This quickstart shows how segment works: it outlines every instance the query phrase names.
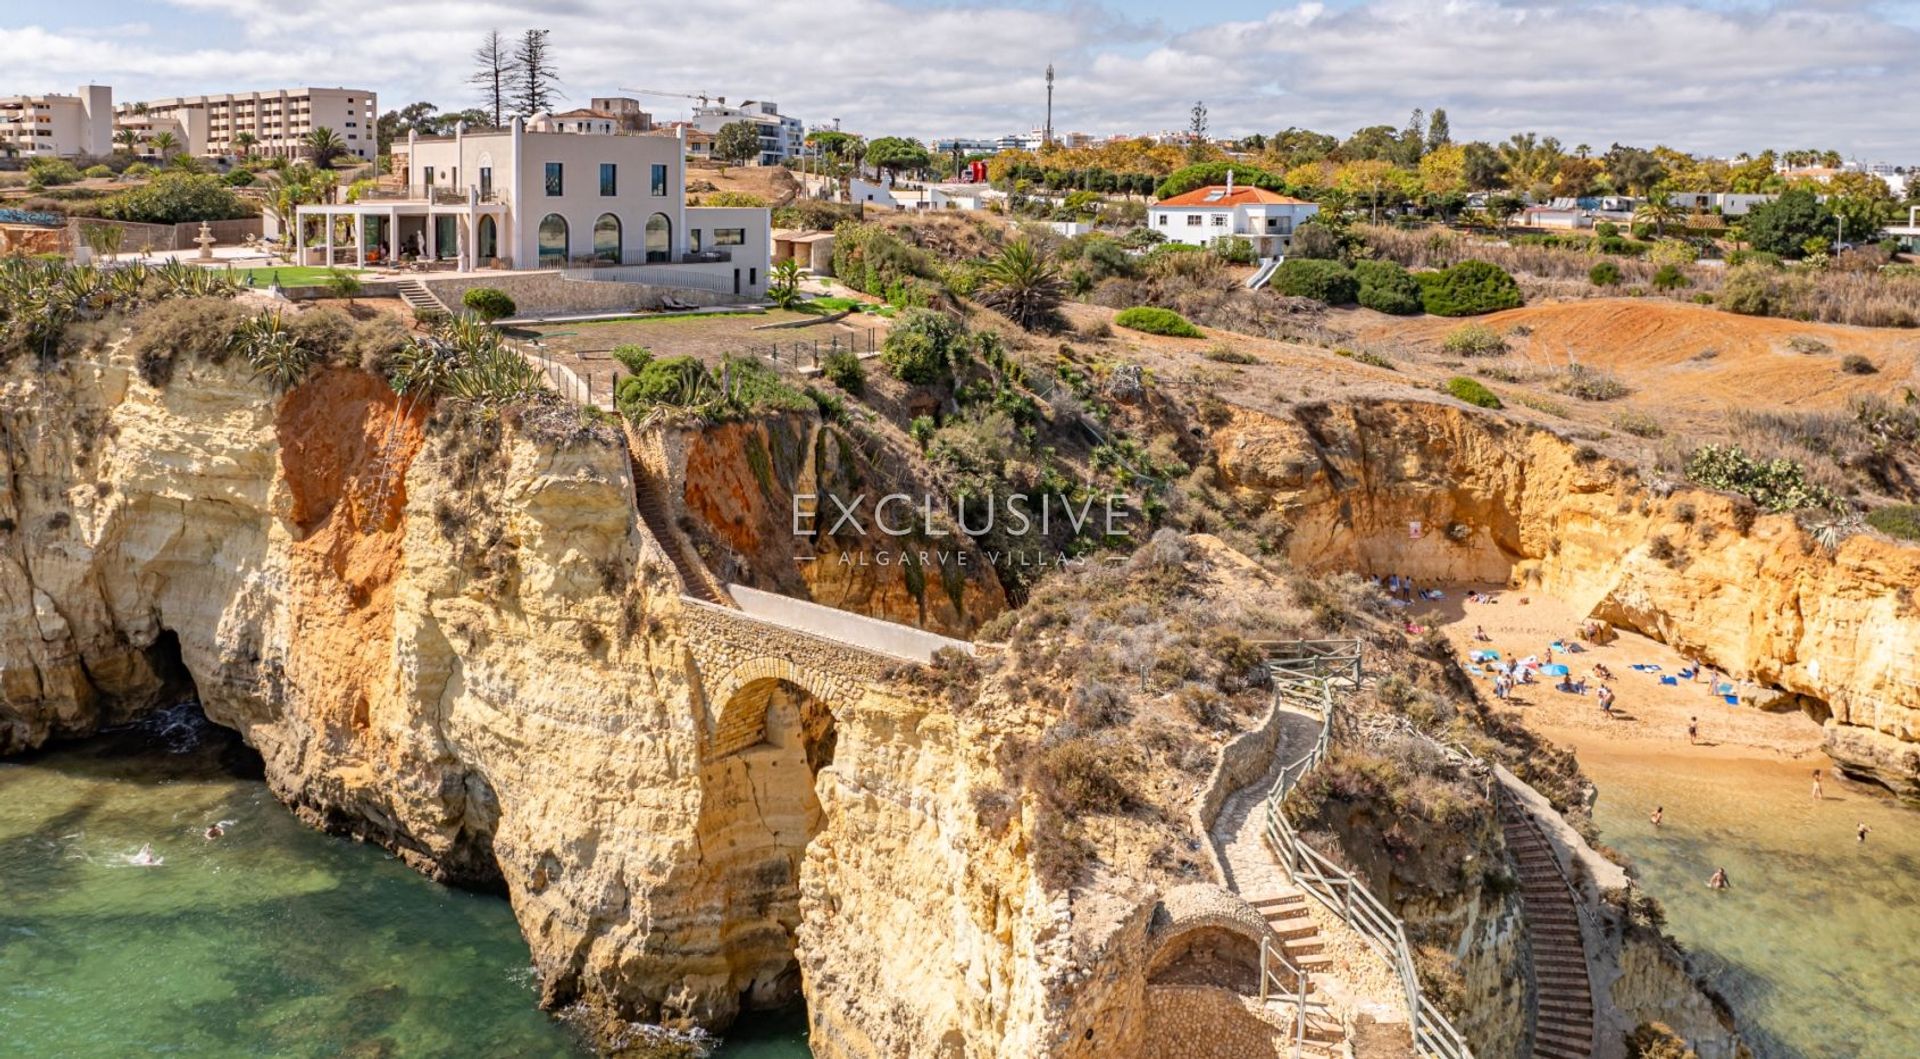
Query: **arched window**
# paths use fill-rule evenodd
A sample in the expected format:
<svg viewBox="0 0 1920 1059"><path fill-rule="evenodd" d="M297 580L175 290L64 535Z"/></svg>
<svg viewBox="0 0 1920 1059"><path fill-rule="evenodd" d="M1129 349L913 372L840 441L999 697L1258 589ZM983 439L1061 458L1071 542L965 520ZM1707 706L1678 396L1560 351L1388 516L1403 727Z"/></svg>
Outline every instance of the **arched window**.
<svg viewBox="0 0 1920 1059"><path fill-rule="evenodd" d="M567 264L569 235L567 221L559 214L548 214L541 220L538 230L538 264L542 267L558 267Z"/></svg>
<svg viewBox="0 0 1920 1059"><path fill-rule="evenodd" d="M498 247L497 224L492 216L482 216L478 222L476 238L476 262L484 263L498 257Z"/></svg>
<svg viewBox="0 0 1920 1059"><path fill-rule="evenodd" d="M645 236L646 256L647 262L666 262L671 260L671 251L672 241L670 220L665 214L655 213L647 220Z"/></svg>
<svg viewBox="0 0 1920 1059"><path fill-rule="evenodd" d="M597 260L617 264L622 260L622 233L620 219L611 213L604 213L596 220L593 228L594 255Z"/></svg>

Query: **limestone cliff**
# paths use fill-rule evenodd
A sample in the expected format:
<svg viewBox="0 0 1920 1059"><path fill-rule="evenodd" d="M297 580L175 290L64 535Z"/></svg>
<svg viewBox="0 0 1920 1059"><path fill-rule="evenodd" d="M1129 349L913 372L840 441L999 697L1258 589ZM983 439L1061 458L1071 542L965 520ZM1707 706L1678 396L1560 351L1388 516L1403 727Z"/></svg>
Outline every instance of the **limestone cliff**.
<svg viewBox="0 0 1920 1059"><path fill-rule="evenodd" d="M968 792L1008 785L996 761L1001 744L1045 719L983 710L963 716L884 660L685 600L671 561L636 518L627 448L616 432L557 404L516 411L405 406L374 376L334 368L277 398L236 365L182 364L164 390L143 384L120 353L43 368L15 363L0 384L0 753L82 735L194 689L212 721L238 729L262 755L271 789L312 822L383 844L434 877L505 889L531 947L549 1006L581 1001L620 1017L726 1023L738 1008L808 994L817 1055L1046 1055L1071 985L1063 909L1032 879L1020 817L983 822Z"/></svg>
<svg viewBox="0 0 1920 1059"><path fill-rule="evenodd" d="M1782 706L1801 705L1827 724L1828 751L1851 771L1876 779L1911 798L1920 796L1920 594L1920 548L1867 533L1848 537L1830 554L1787 515L1759 516L1730 496L1691 488L1652 487L1631 470L1559 435L1452 405L1403 402L1306 405L1287 418L1241 409L1212 438L1224 480L1285 514L1294 528L1287 548L1297 565L1429 578L1534 584L1620 625L1632 627L1782 693Z"/></svg>

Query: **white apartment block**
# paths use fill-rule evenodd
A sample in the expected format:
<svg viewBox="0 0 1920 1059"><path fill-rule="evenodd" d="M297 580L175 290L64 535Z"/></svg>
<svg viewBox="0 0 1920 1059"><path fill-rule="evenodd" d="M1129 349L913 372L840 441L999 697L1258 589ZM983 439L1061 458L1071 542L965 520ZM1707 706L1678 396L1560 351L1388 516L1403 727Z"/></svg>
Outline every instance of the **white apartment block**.
<svg viewBox="0 0 1920 1059"><path fill-rule="evenodd" d="M410 137L394 149L395 172L405 174L406 187L370 191L354 202L299 207L300 219L351 217L360 236L350 251L357 264L409 255L451 263L459 269L616 268L613 279L758 297L766 292L771 244L768 208L688 207L685 202L685 145L683 135L536 131L516 117L507 128L467 131L462 126L447 137ZM333 259L333 223L322 225L329 260ZM305 261L304 224L299 225L300 259Z"/></svg>
<svg viewBox="0 0 1920 1059"><path fill-rule="evenodd" d="M114 149L112 89L107 86L90 85L80 87L75 95L50 94L0 97L0 154L13 154L22 157L50 157L105 156Z"/></svg>
<svg viewBox="0 0 1920 1059"><path fill-rule="evenodd" d="M349 156L371 161L377 154L377 94L364 89L302 87L248 92L177 97L119 106L119 117L130 122L135 118L176 122L186 135L179 137L183 152L199 156L234 156L242 153L237 141L245 133L254 137L249 152L255 156L295 158L306 156L305 137L316 128L327 127L339 135Z"/></svg>
<svg viewBox="0 0 1920 1059"><path fill-rule="evenodd" d="M723 96L713 104L703 104L693 109L693 127L714 136L726 125L741 121L752 121L759 129L761 150L756 165L780 165L800 152L804 137L803 127L799 119L779 114L777 103L766 101L748 101L738 106L729 106Z"/></svg>

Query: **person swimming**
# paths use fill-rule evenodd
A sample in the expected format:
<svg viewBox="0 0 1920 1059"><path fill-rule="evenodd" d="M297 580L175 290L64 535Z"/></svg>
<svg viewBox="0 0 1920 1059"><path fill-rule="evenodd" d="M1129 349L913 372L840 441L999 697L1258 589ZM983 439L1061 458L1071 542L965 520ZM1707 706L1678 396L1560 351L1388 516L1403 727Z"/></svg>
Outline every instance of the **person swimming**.
<svg viewBox="0 0 1920 1059"><path fill-rule="evenodd" d="M136 866L158 866L164 863L164 859L155 855L150 844L143 844L139 851L127 859L129 863Z"/></svg>
<svg viewBox="0 0 1920 1059"><path fill-rule="evenodd" d="M1709 889L1722 890L1730 888L1728 877L1724 867L1718 867L1708 881Z"/></svg>
<svg viewBox="0 0 1920 1059"><path fill-rule="evenodd" d="M214 822L207 827L203 833L203 837L209 841L216 840L222 837L226 832L219 822Z"/></svg>
<svg viewBox="0 0 1920 1059"><path fill-rule="evenodd" d="M1659 828L1663 820L1664 812L1663 806L1657 806L1650 815L1650 821L1653 827Z"/></svg>

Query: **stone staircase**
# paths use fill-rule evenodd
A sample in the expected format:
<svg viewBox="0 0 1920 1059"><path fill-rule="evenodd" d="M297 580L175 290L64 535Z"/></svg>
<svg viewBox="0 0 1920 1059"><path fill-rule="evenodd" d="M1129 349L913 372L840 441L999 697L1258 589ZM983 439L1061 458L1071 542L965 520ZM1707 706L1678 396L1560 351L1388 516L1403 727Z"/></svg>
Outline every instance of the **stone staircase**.
<svg viewBox="0 0 1920 1059"><path fill-rule="evenodd" d="M666 500L654 478L637 458L632 463L636 508L644 525L666 553L688 594L703 601L724 606L733 605L699 559L691 554L691 546L672 520Z"/></svg>
<svg viewBox="0 0 1920 1059"><path fill-rule="evenodd" d="M1577 906L1558 864L1556 854L1540 830L1525 816L1526 810L1502 801L1501 812L1507 845L1519 868L1523 911L1528 925L1538 989L1538 1006L1532 1055L1540 1059L1591 1059L1594 1050L1593 995Z"/></svg>
<svg viewBox="0 0 1920 1059"><path fill-rule="evenodd" d="M408 277L398 282L397 289L400 297L417 316L422 313L436 313L450 315L450 310L426 285L416 278Z"/></svg>

